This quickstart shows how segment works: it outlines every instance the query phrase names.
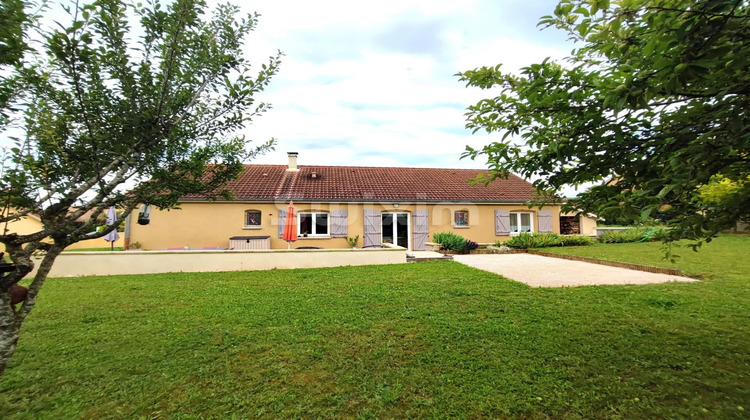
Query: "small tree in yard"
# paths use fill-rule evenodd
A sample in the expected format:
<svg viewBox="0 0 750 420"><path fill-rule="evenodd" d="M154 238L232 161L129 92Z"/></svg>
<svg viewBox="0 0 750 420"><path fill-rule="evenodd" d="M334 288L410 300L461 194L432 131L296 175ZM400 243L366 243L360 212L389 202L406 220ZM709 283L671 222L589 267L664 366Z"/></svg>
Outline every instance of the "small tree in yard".
<svg viewBox="0 0 750 420"><path fill-rule="evenodd" d="M280 54L270 58L255 75L249 72L250 65L242 58L243 40L257 23L257 14L238 19L238 8L231 5L218 6L208 18L203 0L176 0L165 7L157 0L148 1L146 6L115 0L101 0L88 4L71 3L60 5L67 13L65 22L48 23L42 12L19 9L20 1L12 0L0 8L1 92L5 93L0 109L5 117L0 128L9 133L23 132L6 154L0 177L0 195L3 201L0 238L16 269L0 280L0 376L15 350L22 324L33 308L38 294L57 256L68 246L81 240L100 237L112 230L142 202L161 208L174 207L178 199L187 194L227 195L222 186L240 172L243 162L273 146L272 140L248 149L243 137L234 134L269 106L254 101L254 95L263 90L278 69ZM32 256L38 252L42 257L25 299L19 306L11 305L10 288L35 268ZM14 234L12 221L33 214L40 218L43 226L37 233ZM113 226L96 233L96 218L113 205L124 211ZM93 211L90 220L82 225L76 221L86 212Z"/></svg>
<svg viewBox="0 0 750 420"><path fill-rule="evenodd" d="M543 17L539 25L563 28L578 45L564 66L548 60L525 68L520 76L501 72L500 66L479 68L459 75L470 86L499 90L499 94L468 108L468 128L504 133L504 138L481 149L467 148L467 157L486 156L495 177L514 172L539 179L535 184L540 190L556 190L566 185L596 185L567 204L612 219L638 220L669 213L670 239L685 237L709 240L722 230L732 228L738 220L750 218L750 72L750 2L743 0L562 0L551 16ZM706 199L711 185L724 180L732 185L720 199Z"/></svg>

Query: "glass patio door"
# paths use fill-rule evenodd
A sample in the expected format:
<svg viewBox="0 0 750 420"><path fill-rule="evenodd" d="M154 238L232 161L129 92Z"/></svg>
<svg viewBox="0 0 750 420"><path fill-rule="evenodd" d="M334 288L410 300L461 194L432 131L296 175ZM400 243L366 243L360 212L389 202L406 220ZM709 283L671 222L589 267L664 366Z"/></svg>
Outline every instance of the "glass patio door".
<svg viewBox="0 0 750 420"><path fill-rule="evenodd" d="M382 219L382 243L389 243L398 245L407 249L410 249L409 233L409 213L382 213L381 217Z"/></svg>

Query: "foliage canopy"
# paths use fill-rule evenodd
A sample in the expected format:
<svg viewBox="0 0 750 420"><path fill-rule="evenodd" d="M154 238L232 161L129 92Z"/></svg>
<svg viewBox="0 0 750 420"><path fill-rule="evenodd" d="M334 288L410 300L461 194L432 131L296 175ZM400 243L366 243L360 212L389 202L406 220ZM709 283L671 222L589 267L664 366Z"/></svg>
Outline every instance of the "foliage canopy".
<svg viewBox="0 0 750 420"><path fill-rule="evenodd" d="M562 0L552 15L541 18L540 26L562 28L578 46L563 64L549 60L524 68L519 76L501 70L501 66L479 68L458 74L467 85L497 91L497 95L470 106L467 115L469 129L503 133L501 140L479 149L468 147L463 157L477 158L484 155L495 178L513 172L539 180L534 183L541 191L557 190L566 185L594 185L567 206L594 212L604 217L642 220L669 211L672 237L709 238L750 216L750 169L750 39L750 2L739 0ZM700 190L718 178L736 181L732 194L721 200L705 200Z"/></svg>

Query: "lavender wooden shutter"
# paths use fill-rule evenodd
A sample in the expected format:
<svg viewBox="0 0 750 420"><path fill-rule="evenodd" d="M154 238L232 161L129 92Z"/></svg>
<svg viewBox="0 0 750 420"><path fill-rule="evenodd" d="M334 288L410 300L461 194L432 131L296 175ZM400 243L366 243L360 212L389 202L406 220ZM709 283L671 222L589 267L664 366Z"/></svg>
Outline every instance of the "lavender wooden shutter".
<svg viewBox="0 0 750 420"><path fill-rule="evenodd" d="M424 208L419 210L415 210L413 214L413 244L412 246L413 250L418 251L425 250L425 244L428 240L429 235L428 232L428 211Z"/></svg>
<svg viewBox="0 0 750 420"><path fill-rule="evenodd" d="M381 216L379 211L364 209L364 247L373 246L381 246L381 228L382 223Z"/></svg>
<svg viewBox="0 0 750 420"><path fill-rule="evenodd" d="M507 210L495 210L495 232L496 236L506 236L510 235L510 212Z"/></svg>
<svg viewBox="0 0 750 420"><path fill-rule="evenodd" d="M550 210L542 210L538 212L539 228L539 232L544 233L548 233L552 232L552 219Z"/></svg>
<svg viewBox="0 0 750 420"><path fill-rule="evenodd" d="M279 221L278 226L279 224L279 230L278 232L279 238L282 238L286 220L286 214L287 214L286 210L279 210Z"/></svg>
<svg viewBox="0 0 750 420"><path fill-rule="evenodd" d="M331 213L331 237L346 237L348 234L348 214L347 210L333 210Z"/></svg>

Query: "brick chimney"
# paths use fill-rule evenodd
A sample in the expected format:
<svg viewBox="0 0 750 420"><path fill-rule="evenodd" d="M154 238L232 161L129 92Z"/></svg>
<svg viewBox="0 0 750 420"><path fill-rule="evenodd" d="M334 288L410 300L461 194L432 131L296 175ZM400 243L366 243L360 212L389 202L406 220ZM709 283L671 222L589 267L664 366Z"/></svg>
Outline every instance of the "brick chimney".
<svg viewBox="0 0 750 420"><path fill-rule="evenodd" d="M287 152L289 161L287 171L295 171L293 172L299 171L299 169L297 165L297 159L298 153L296 152Z"/></svg>

